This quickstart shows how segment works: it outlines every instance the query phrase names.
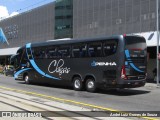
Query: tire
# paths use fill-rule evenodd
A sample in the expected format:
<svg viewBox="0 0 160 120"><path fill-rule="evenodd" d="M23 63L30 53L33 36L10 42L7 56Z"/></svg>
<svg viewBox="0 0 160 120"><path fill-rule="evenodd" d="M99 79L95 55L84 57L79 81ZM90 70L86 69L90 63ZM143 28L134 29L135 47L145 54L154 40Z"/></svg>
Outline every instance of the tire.
<svg viewBox="0 0 160 120"><path fill-rule="evenodd" d="M75 77L73 80L73 89L77 91L81 91L83 88L83 86L82 81L80 77Z"/></svg>
<svg viewBox="0 0 160 120"><path fill-rule="evenodd" d="M94 79L90 78L88 80L87 78L86 85L86 89L88 92L92 92L92 93L96 91L96 83Z"/></svg>
<svg viewBox="0 0 160 120"><path fill-rule="evenodd" d="M29 75L25 75L24 78L24 80L26 84L30 84L31 83L29 79Z"/></svg>

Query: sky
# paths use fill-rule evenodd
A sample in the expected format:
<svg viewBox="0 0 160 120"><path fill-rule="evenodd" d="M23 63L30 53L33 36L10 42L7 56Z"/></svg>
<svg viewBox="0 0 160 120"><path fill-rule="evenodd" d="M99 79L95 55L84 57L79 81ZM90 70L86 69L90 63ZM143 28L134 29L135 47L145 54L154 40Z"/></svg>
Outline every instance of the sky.
<svg viewBox="0 0 160 120"><path fill-rule="evenodd" d="M44 4L46 4L55 0L0 0L0 19L9 17L10 16L16 15L25 11L35 8Z"/></svg>

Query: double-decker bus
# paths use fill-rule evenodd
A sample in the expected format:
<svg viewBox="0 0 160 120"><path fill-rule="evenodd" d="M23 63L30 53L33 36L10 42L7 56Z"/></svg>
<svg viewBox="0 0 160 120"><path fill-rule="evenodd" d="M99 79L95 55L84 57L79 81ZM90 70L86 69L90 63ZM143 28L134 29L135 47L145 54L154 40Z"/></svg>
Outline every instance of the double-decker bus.
<svg viewBox="0 0 160 120"><path fill-rule="evenodd" d="M140 87L145 85L147 65L147 53L146 40L142 37L138 36L126 35L116 35L118 36L105 37L82 39L58 40L52 40L41 43L35 43L33 44L29 43L19 49L14 57L12 57L12 61L15 67L15 71L14 76L16 80L24 80L26 84L33 82L51 83L56 84L66 85L73 86L73 90L81 90L84 88L89 92L94 92L98 88L131 88Z"/></svg>

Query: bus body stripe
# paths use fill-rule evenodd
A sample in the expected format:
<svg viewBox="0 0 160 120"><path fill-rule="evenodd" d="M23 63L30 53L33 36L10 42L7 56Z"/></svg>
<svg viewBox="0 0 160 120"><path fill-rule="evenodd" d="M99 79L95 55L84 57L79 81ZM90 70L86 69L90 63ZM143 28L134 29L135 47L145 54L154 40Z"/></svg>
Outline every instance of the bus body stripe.
<svg viewBox="0 0 160 120"><path fill-rule="evenodd" d="M61 80L59 78L53 77L45 73L41 70L39 68L36 64L34 60L30 60L30 62L36 71L42 75L46 77L58 80Z"/></svg>
<svg viewBox="0 0 160 120"><path fill-rule="evenodd" d="M135 69L136 71L141 72L145 72L139 69L132 63L130 63L131 67Z"/></svg>
<svg viewBox="0 0 160 120"><path fill-rule="evenodd" d="M132 61L129 62L129 63L131 67L135 70L139 72L145 72L136 67ZM128 61L128 57L129 59L130 57L129 50L125 50L125 54ZM130 60L131 60L132 59L130 59ZM130 64L130 62L131 62L131 63Z"/></svg>
<svg viewBox="0 0 160 120"><path fill-rule="evenodd" d="M33 58L33 54L32 57L32 59L29 59L29 56L28 58L31 64L36 71L40 74L46 77L56 80L61 80L61 79L54 77L51 76L47 74L40 69L35 62ZM29 48L31 51L31 43L27 43L29 44L26 44L26 48ZM28 53L26 51L27 55L28 57ZM31 52L32 54L32 51Z"/></svg>
<svg viewBox="0 0 160 120"><path fill-rule="evenodd" d="M19 74L23 72L31 69L32 68L28 68L20 70L14 74L14 78L17 78Z"/></svg>
<svg viewBox="0 0 160 120"><path fill-rule="evenodd" d="M129 51L130 50L125 50L125 54L127 58L127 59L130 58ZM129 59L129 61L130 60L132 59Z"/></svg>

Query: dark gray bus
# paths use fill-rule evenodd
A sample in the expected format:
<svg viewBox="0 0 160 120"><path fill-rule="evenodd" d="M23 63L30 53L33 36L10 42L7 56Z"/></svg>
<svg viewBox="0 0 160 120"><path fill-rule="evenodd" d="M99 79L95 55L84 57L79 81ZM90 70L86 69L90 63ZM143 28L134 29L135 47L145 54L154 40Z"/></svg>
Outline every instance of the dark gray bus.
<svg viewBox="0 0 160 120"><path fill-rule="evenodd" d="M84 88L89 92L94 92L98 88L131 88L140 87L145 85L147 65L147 51L146 42L144 38L139 36L121 35L116 36L96 38L82 39L60 40L56 40L40 43L35 43L33 44L29 43L22 47L18 50L16 55L12 58L12 62L13 62L16 70L14 76L16 80L24 80L28 84L32 82L36 82L49 83L73 86L74 90L81 90Z"/></svg>

